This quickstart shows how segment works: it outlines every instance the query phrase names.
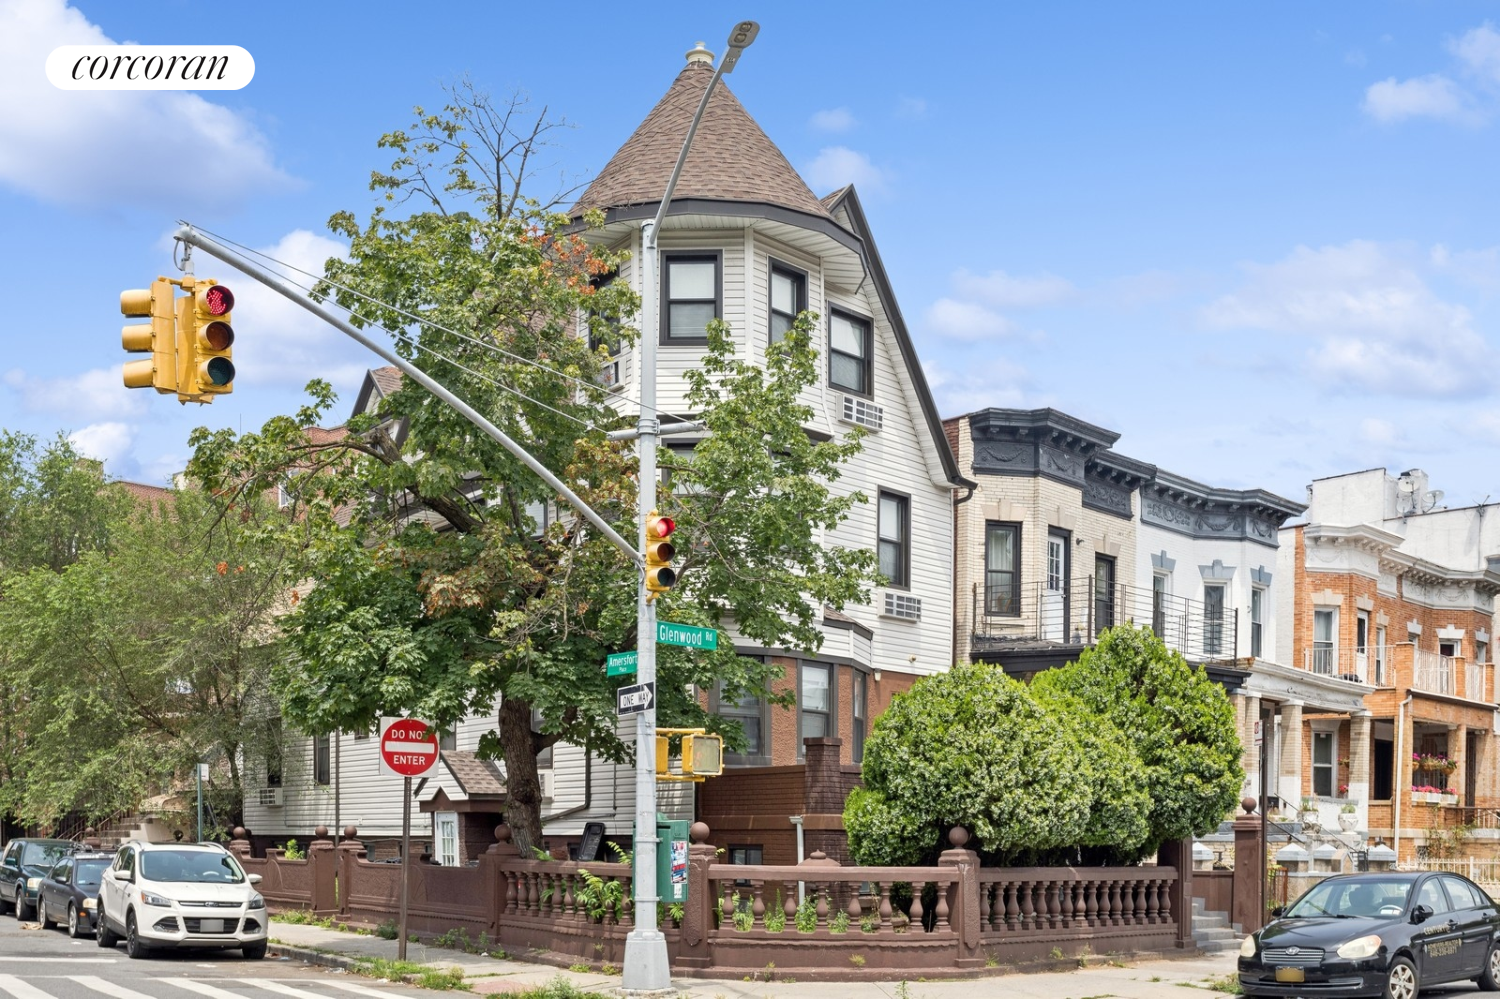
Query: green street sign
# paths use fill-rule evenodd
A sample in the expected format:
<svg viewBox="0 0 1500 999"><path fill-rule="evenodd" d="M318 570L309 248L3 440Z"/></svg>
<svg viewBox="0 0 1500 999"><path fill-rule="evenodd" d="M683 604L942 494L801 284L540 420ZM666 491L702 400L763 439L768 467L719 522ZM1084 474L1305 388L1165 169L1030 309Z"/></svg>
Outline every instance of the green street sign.
<svg viewBox="0 0 1500 999"><path fill-rule="evenodd" d="M634 674L637 670L638 655L636 651L628 651L611 654L607 657L606 666L607 676L614 676Z"/></svg>
<svg viewBox="0 0 1500 999"><path fill-rule="evenodd" d="M718 647L718 632L713 629L659 621L658 626L657 639L658 643L692 648L714 650Z"/></svg>

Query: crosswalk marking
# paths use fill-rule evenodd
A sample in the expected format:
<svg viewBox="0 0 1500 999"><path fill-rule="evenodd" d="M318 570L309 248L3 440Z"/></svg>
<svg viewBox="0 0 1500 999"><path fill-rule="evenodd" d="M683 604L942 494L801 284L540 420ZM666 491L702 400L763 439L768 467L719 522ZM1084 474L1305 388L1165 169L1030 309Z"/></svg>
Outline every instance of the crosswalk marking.
<svg viewBox="0 0 1500 999"><path fill-rule="evenodd" d="M95 976L69 976L70 980L90 988L99 993L119 999L155 999L155 998Z"/></svg>
<svg viewBox="0 0 1500 999"><path fill-rule="evenodd" d="M327 999L317 993L295 988L278 982L259 979L238 979L241 983L258 987L276 993L301 999Z"/></svg>
<svg viewBox="0 0 1500 999"><path fill-rule="evenodd" d="M42 991L12 975L0 975L0 991L7 993L15 999L55 999L50 994ZM234 997L234 999L243 999L243 997Z"/></svg>
<svg viewBox="0 0 1500 999"><path fill-rule="evenodd" d="M328 979L322 983L333 988L360 995L380 997L380 999L390 999L392 994L389 990L384 991L333 979Z"/></svg>
<svg viewBox="0 0 1500 999"><path fill-rule="evenodd" d="M245 999L244 994L231 992L200 982L183 978L157 978L156 981L168 983L213 999Z"/></svg>

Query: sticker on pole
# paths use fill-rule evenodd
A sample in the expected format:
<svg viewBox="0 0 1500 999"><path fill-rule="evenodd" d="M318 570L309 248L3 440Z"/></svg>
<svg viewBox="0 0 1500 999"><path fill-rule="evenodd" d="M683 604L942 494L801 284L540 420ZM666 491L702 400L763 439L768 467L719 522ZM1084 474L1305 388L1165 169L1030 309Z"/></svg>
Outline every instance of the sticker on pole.
<svg viewBox="0 0 1500 999"><path fill-rule="evenodd" d="M437 731L425 722L414 719L383 719L381 729L381 767L383 772L405 777L418 777L426 775L433 770L439 758Z"/></svg>

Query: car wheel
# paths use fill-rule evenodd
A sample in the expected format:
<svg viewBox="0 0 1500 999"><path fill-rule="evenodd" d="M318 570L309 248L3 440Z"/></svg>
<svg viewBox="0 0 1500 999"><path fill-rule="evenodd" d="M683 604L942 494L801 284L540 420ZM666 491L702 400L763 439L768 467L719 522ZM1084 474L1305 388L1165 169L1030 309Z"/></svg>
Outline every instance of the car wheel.
<svg viewBox="0 0 1500 999"><path fill-rule="evenodd" d="M79 923L79 917L76 903L70 901L67 914L67 928L68 936L75 939L79 938L82 934Z"/></svg>
<svg viewBox="0 0 1500 999"><path fill-rule="evenodd" d="M101 904L97 914L96 944L101 948L113 949L119 941L119 937L110 927Z"/></svg>
<svg viewBox="0 0 1500 999"><path fill-rule="evenodd" d="M25 901L25 890L24 883L18 883L15 892L15 899L14 904L17 921L29 921L33 916L32 907Z"/></svg>
<svg viewBox="0 0 1500 999"><path fill-rule="evenodd" d="M141 940L138 933L136 917L134 912L129 912L127 916L126 925L126 950L129 958L135 960L143 959L149 956L150 950Z"/></svg>
<svg viewBox="0 0 1500 999"><path fill-rule="evenodd" d="M1500 991L1500 943L1492 943L1486 961L1484 971L1476 981L1482 990L1489 991Z"/></svg>
<svg viewBox="0 0 1500 999"><path fill-rule="evenodd" d="M49 917L44 899L39 897L37 907L37 917L40 924L43 929L53 929L56 925L55 921Z"/></svg>
<svg viewBox="0 0 1500 999"><path fill-rule="evenodd" d="M258 943L244 946L242 949L243 956L249 960L261 960L266 956L268 945L266 941L262 941Z"/></svg>
<svg viewBox="0 0 1500 999"><path fill-rule="evenodd" d="M1416 970L1413 964L1405 958L1397 958L1393 960L1388 970L1386 986L1382 994L1383 999L1416 999L1420 987Z"/></svg>

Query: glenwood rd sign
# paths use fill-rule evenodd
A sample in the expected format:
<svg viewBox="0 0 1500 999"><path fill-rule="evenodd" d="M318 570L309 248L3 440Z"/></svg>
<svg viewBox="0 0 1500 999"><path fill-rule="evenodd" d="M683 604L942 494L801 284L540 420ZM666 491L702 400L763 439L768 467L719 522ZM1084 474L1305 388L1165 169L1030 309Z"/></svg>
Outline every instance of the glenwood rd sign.
<svg viewBox="0 0 1500 999"><path fill-rule="evenodd" d="M658 621L657 636L658 643L699 649L716 650L718 643L718 633L716 629Z"/></svg>
<svg viewBox="0 0 1500 999"><path fill-rule="evenodd" d="M388 722L381 734L381 756L382 768L388 772L405 777L419 777L427 774L434 769L438 760L438 740L436 730L423 721L412 719L399 719Z"/></svg>

